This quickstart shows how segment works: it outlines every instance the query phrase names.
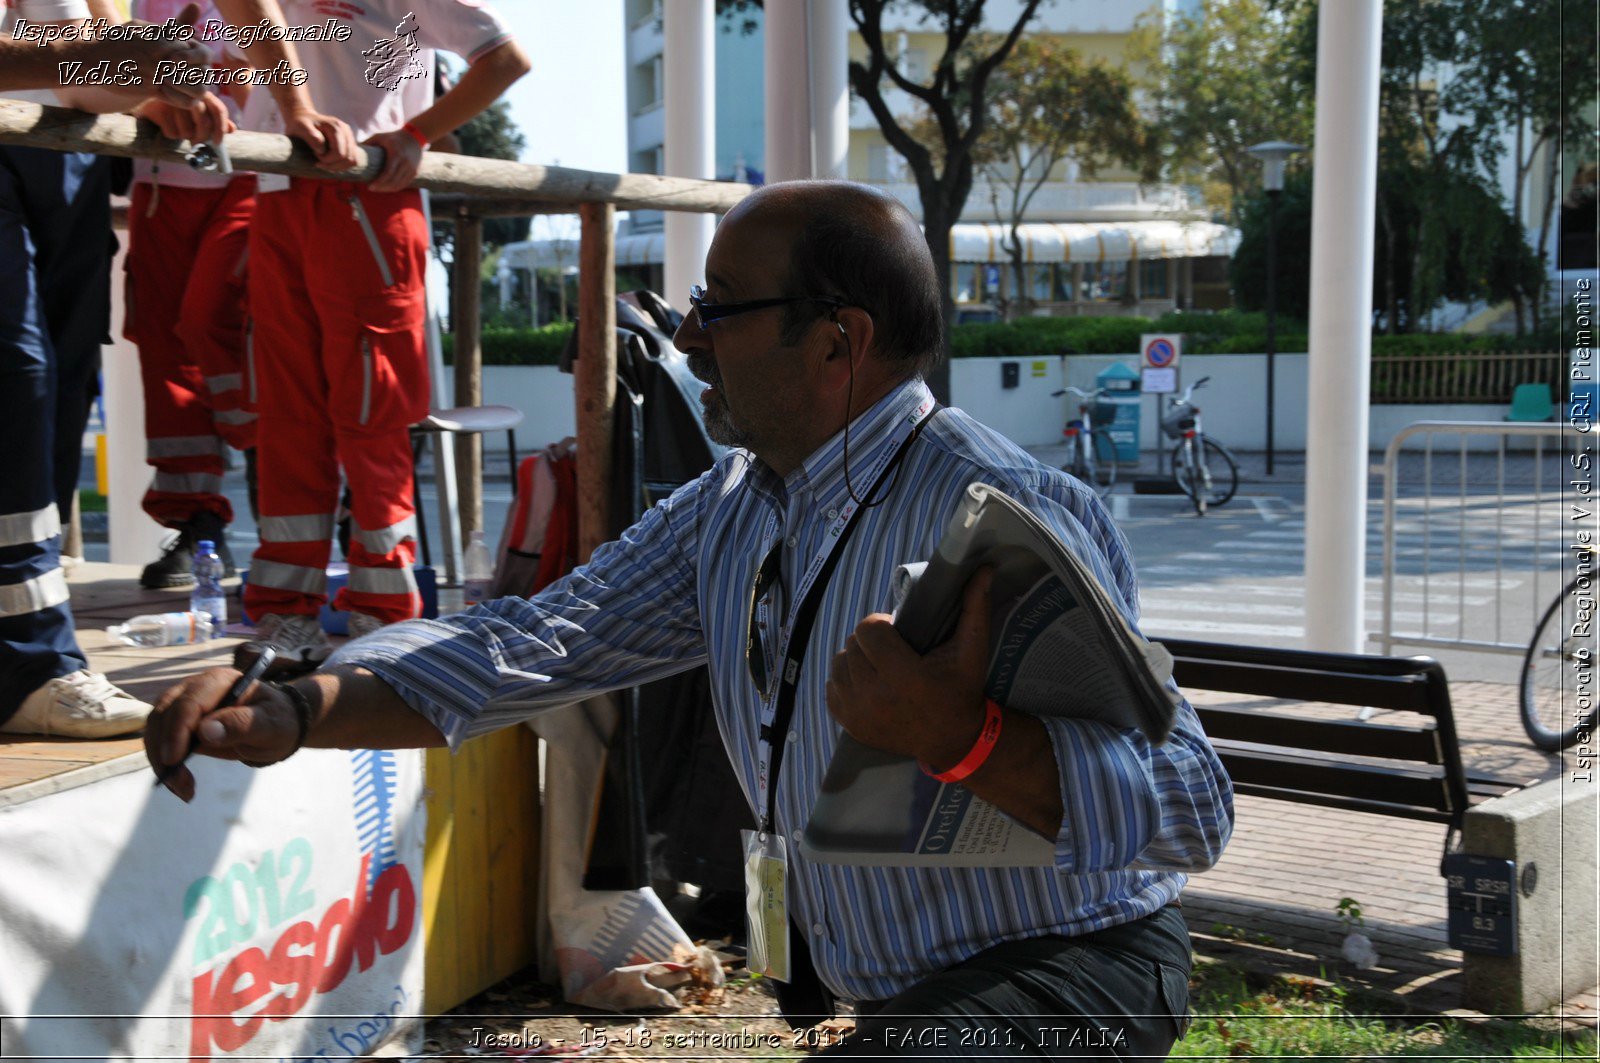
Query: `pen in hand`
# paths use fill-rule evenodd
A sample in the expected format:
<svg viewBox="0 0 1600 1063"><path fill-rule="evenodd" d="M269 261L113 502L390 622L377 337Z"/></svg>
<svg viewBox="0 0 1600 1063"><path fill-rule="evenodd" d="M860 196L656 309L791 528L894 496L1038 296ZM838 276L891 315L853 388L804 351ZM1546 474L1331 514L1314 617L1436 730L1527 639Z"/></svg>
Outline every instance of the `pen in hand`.
<svg viewBox="0 0 1600 1063"><path fill-rule="evenodd" d="M230 687L215 709L219 709L235 705L248 689L264 675L276 657L276 651L270 646L265 646L251 665ZM166 766L158 773L153 786L158 788L170 781L199 745L198 729L191 739L189 748L182 759Z"/></svg>

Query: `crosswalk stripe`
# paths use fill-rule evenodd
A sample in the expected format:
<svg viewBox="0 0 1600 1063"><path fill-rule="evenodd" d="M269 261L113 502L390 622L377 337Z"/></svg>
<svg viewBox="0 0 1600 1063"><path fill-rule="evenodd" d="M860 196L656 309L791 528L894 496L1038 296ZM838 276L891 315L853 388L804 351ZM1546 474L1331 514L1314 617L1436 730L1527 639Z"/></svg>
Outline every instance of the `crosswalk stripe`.
<svg viewBox="0 0 1600 1063"><path fill-rule="evenodd" d="M1222 634L1262 638L1301 639L1304 635L1304 628L1300 625L1232 623L1207 621L1188 618L1143 618L1140 624L1141 631L1149 638L1158 640L1164 636L1179 635L1215 635Z"/></svg>

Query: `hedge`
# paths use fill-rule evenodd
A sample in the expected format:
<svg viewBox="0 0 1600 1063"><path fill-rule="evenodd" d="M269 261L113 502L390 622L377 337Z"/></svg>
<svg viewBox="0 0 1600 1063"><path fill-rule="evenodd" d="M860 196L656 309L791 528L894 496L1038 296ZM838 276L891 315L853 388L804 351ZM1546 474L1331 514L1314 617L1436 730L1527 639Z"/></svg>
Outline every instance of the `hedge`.
<svg viewBox="0 0 1600 1063"><path fill-rule="evenodd" d="M1265 314L1225 311L1215 313L1175 312L1155 319L1127 316L1093 317L1028 317L1009 322L973 323L955 326L951 335L952 357L1032 357L1079 354L1137 354L1141 333L1184 333L1187 354L1259 353L1265 350ZM1547 351L1561 349L1557 337L1451 333L1373 336L1374 355L1432 354L1459 351ZM486 328L482 335L483 363L489 365L556 365L572 333L573 323L557 323L537 328ZM1280 317L1276 339L1279 352L1303 352L1308 348L1305 323ZM450 363L454 337L444 335L444 359Z"/></svg>
<svg viewBox="0 0 1600 1063"><path fill-rule="evenodd" d="M561 353L575 329L573 322L551 324L537 328L514 328L496 327L484 328L481 337L482 362L486 365L558 365ZM442 338L442 347L445 363L453 363L453 334L445 334Z"/></svg>

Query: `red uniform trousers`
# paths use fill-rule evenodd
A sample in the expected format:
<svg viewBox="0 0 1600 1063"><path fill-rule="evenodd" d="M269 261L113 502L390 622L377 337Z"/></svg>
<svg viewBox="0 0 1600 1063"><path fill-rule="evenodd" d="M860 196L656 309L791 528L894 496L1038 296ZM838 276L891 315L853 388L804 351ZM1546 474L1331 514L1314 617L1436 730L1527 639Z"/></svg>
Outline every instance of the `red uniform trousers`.
<svg viewBox="0 0 1600 1063"><path fill-rule="evenodd" d="M253 349L258 383L258 474L261 544L253 556L244 601L248 614L315 614L327 600L325 576L342 471L351 493L352 534L349 583L333 604L392 622L419 616L421 602L413 574L416 532L409 428L429 410L429 383L424 340L424 279L428 237L417 190L379 194L350 183L295 179L288 190L259 194L251 239L250 298Z"/></svg>
<svg viewBox="0 0 1600 1063"><path fill-rule="evenodd" d="M232 506L221 492L224 441L240 450L255 446L256 420L246 348L245 279L247 241L255 194L254 178L245 175L216 190L135 184L130 208L125 337L138 346L144 395L148 462L156 471L142 506L155 521L173 528L208 510L231 522Z"/></svg>

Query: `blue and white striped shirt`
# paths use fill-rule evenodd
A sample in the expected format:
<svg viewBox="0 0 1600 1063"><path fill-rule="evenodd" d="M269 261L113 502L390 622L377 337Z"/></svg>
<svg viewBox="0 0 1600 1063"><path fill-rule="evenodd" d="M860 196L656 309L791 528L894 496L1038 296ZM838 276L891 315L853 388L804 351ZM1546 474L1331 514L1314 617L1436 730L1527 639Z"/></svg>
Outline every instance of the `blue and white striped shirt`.
<svg viewBox="0 0 1600 1063"><path fill-rule="evenodd" d="M392 626L347 647L330 662L368 667L439 728L452 745L592 694L631 686L709 662L716 715L740 785L755 808L762 704L744 663L748 610L755 571L777 536L784 537L783 572L798 573L815 554L837 509L847 501L841 432L784 479L744 451L735 451L659 505L582 567L530 600L503 599L451 617ZM1138 733L1083 720L1044 718L1060 768L1064 813L1053 868L967 869L835 866L809 862L790 844L789 904L825 983L847 999L882 999L1002 941L1049 934L1077 935L1148 915L1178 896L1189 870L1205 869L1219 857L1231 829L1232 787L1186 702L1169 742L1154 748ZM1126 543L1093 492L957 410L942 410L909 449L884 504L865 510L822 597L804 666L779 784L776 829L798 840L840 733L826 710L824 688L832 657L865 614L889 610L895 566L930 558L966 486L976 480L999 487L1041 518L1088 563L1131 621L1136 619L1137 586ZM851 424L850 461L854 490L901 424L929 397L924 383L915 379L897 388Z"/></svg>

